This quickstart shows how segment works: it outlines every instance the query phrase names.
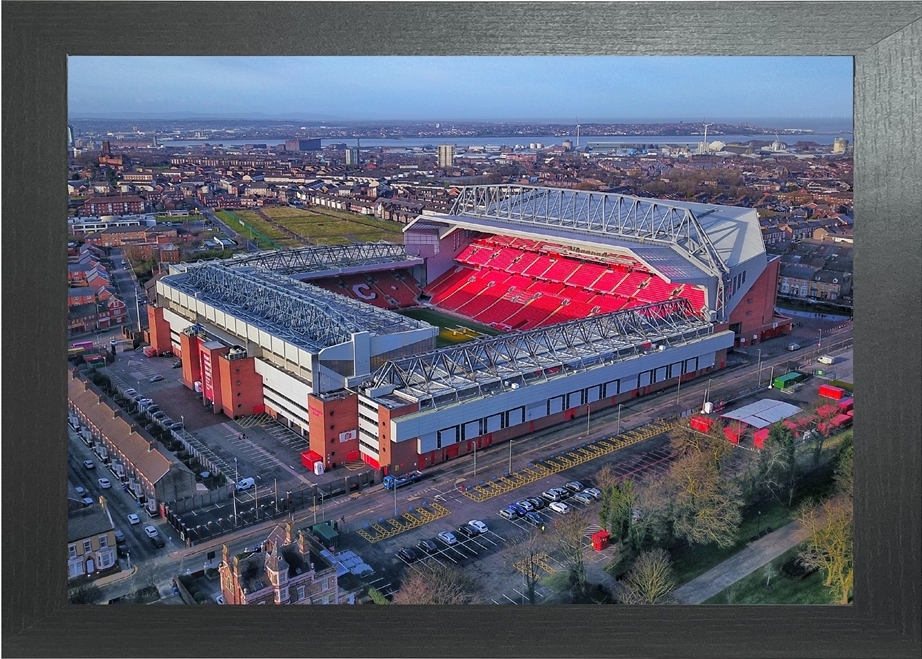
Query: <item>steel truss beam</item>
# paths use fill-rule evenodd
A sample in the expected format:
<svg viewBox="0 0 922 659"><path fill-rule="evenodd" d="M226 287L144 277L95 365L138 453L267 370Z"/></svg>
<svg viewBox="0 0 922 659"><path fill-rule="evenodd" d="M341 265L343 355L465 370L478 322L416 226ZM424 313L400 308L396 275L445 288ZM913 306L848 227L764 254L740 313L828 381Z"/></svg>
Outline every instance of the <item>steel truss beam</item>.
<svg viewBox="0 0 922 659"><path fill-rule="evenodd" d="M450 211L451 215L492 219L534 226L546 226L645 243L660 244L676 248L718 279L717 311L719 316L723 315L724 290L730 271L692 210L660 201L618 194L518 185L477 185L462 188Z"/></svg>
<svg viewBox="0 0 922 659"><path fill-rule="evenodd" d="M407 254L404 245L385 243L364 243L345 245L320 245L260 252L256 254L236 257L230 262L235 266L242 265L253 267L261 271L269 271L281 274L293 274L327 270L333 268L396 262L412 260Z"/></svg>
<svg viewBox="0 0 922 659"><path fill-rule="evenodd" d="M487 338L385 363L373 376L371 388L388 387L420 401L421 409L478 398L625 359L651 349L655 345L676 345L713 333L712 324L697 315L687 300L678 299L572 321L544 328Z"/></svg>
<svg viewBox="0 0 922 659"><path fill-rule="evenodd" d="M224 262L208 262L201 265L188 267L185 277L179 276L171 285L191 295L216 304L242 319L265 326L274 334L294 344L314 350L351 341L351 333L367 331L373 334L388 334L426 327L423 323L386 310L367 305L329 291L276 274L235 268Z"/></svg>

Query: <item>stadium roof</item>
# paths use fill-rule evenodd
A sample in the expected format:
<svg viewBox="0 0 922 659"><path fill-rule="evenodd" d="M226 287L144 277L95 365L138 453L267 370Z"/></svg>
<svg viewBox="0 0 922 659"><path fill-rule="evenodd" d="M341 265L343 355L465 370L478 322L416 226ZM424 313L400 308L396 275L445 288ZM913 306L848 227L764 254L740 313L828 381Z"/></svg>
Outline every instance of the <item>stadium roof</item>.
<svg viewBox="0 0 922 659"><path fill-rule="evenodd" d="M523 332L514 332L441 349L425 354L388 362L376 371L366 391L373 398L419 400L421 409L453 404L563 376L575 370L583 370L638 355L654 343L676 345L712 334L713 326L695 314L687 300L679 299L596 316Z"/></svg>
<svg viewBox="0 0 922 659"><path fill-rule="evenodd" d="M236 256L229 262L235 266L246 265L258 270L290 275L313 273L317 274L361 266L364 272L377 266L398 268L407 267L424 262L420 258L408 255L404 245L384 242L341 245L316 245L304 247L261 252L250 255Z"/></svg>
<svg viewBox="0 0 922 659"><path fill-rule="evenodd" d="M193 297L204 301L241 319L263 328L270 333L300 347L313 351L350 341L352 333L368 332L381 335L431 327L427 323L402 316L393 312L366 304L297 280L269 272L258 272L252 267L232 267L236 264L232 261L182 265L185 272L164 277L161 282Z"/></svg>

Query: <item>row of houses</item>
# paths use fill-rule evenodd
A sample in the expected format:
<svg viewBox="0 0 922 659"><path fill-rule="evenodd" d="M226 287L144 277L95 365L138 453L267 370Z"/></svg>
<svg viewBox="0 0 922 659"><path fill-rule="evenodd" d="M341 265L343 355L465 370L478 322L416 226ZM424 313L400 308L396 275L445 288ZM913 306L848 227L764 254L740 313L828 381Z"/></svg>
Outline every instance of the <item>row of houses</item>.
<svg viewBox="0 0 922 659"><path fill-rule="evenodd" d="M68 250L68 309L67 326L68 336L75 336L120 325L127 321L127 311L125 303L117 297L115 290L111 283L108 271L103 264L105 252L95 246L85 244L79 247L71 246Z"/></svg>

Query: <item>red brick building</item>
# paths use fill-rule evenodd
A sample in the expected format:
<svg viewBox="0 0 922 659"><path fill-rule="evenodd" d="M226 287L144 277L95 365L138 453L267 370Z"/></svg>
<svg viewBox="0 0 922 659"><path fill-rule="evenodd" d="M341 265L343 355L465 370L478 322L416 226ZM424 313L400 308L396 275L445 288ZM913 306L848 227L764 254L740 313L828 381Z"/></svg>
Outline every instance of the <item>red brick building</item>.
<svg viewBox="0 0 922 659"><path fill-rule="evenodd" d="M145 202L141 197L133 195L120 195L116 196L109 196L93 197L87 200L81 208L81 214L90 216L109 215L124 215L144 212L145 208Z"/></svg>

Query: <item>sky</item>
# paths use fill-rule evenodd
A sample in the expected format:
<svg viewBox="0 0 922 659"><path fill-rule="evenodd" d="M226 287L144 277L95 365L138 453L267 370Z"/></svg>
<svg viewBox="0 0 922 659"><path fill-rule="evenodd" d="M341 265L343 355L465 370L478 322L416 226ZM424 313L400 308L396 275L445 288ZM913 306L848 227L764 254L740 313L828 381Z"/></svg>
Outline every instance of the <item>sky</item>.
<svg viewBox="0 0 922 659"><path fill-rule="evenodd" d="M609 57L605 56L361 57L172 57L69 57L68 101L70 117L116 118L134 115L177 119L192 114L223 118L264 116L271 119L453 121L550 121L562 123L627 120L681 119L687 121L787 117L834 119L852 118L853 65L851 57Z"/></svg>

